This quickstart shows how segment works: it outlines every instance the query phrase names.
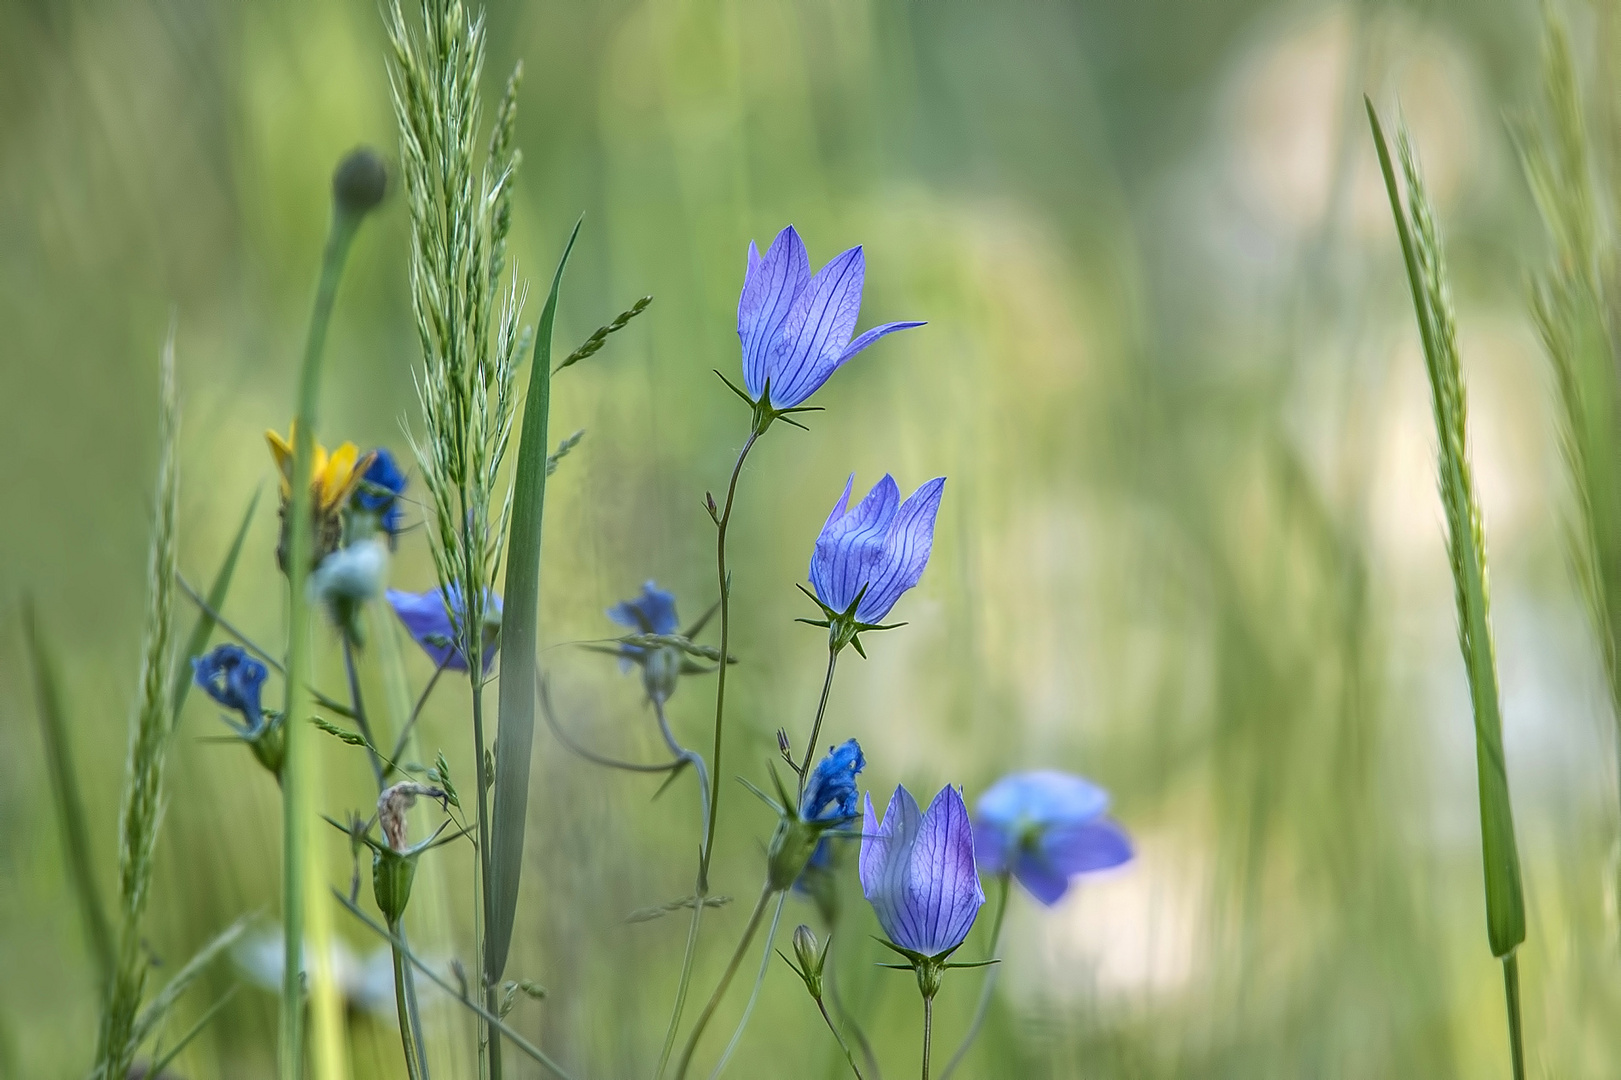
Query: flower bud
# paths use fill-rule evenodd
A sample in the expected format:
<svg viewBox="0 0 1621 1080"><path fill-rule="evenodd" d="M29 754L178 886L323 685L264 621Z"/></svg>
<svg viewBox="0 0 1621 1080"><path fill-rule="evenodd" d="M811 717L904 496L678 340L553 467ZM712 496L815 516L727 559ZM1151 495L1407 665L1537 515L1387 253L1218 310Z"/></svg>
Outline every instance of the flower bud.
<svg viewBox="0 0 1621 1080"><path fill-rule="evenodd" d="M369 147L358 147L345 156L334 172L332 186L334 204L339 212L359 216L368 212L382 202L387 190L387 169L381 157Z"/></svg>
<svg viewBox="0 0 1621 1080"><path fill-rule="evenodd" d="M801 923L795 930L792 940L795 955L808 988L813 997L820 999L822 990L822 972L825 955L820 948L816 936L809 926Z"/></svg>
<svg viewBox="0 0 1621 1080"><path fill-rule="evenodd" d="M805 868L816 848L825 826L792 818L785 818L780 822L768 850L768 871L769 887L779 892L793 885Z"/></svg>
<svg viewBox="0 0 1621 1080"><path fill-rule="evenodd" d="M412 856L403 856L393 851L378 849L373 852L373 873L374 897L379 909L391 927L402 917L409 900L416 867L416 858Z"/></svg>
<svg viewBox="0 0 1621 1080"><path fill-rule="evenodd" d="M672 647L662 647L646 651L642 659L644 687L650 700L666 703L675 691L682 668L683 656L680 650Z"/></svg>

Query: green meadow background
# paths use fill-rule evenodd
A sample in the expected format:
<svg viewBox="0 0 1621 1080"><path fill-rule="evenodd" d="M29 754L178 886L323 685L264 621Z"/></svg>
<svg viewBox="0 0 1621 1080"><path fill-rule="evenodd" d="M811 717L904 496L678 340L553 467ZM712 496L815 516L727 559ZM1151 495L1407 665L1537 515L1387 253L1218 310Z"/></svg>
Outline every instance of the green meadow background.
<svg viewBox="0 0 1621 1080"><path fill-rule="evenodd" d="M523 60L513 259L532 287L529 322L573 221L585 214L557 321L563 350L646 293L655 303L599 355L556 379L552 431L586 430L548 492L541 657L565 724L600 751L652 761L661 746L635 678L573 643L614 633L602 610L655 577L693 618L716 596L705 492L723 486L748 416L711 371L736 372L735 306L747 243L795 222L817 264L859 242L869 265L862 321L930 320L865 352L818 394L808 433L778 426L748 463L733 524L735 670L715 889L742 900L707 919L694 995L708 995L757 890L769 815L732 777L762 781L779 724L802 740L815 708L826 648L795 585L843 479L949 477L931 566L894 614L910 623L840 666L825 737L861 739L874 793L962 784L970 800L1006 770L1062 766L1106 785L1140 855L1047 911L1015 892L994 1008L961 1078L1507 1076L1501 973L1486 947L1470 707L1455 634L1422 356L1360 96L1405 113L1421 149L1449 248L1493 580L1508 759L1527 879L1529 938L1521 953L1531 1076L1613 1077L1621 1057L1614 734L1598 656L1565 551L1570 518L1545 361L1527 319L1525 274L1546 256L1503 118L1536 97L1540 14L1531 1L1318 4L1212 0L607 0L489 3L488 97ZM336 159L359 142L396 154L380 12L370 0L222 4L199 0L0 2L0 1030L0 1074L81 1077L89 1065L98 997L62 855L19 618L30 595L59 654L98 870L110 890L156 456L156 356L173 319L183 406L180 564L191 581L209 580L254 489L265 490L226 615L269 643L284 633L267 427L286 428ZM652 803L656 781L586 765L542 728L536 743L526 868L510 973L546 986L511 1022L584 1077L645 1077L657 1056L684 941L685 915L627 924L626 914L690 893L698 821L689 777ZM276 786L193 693L173 750L147 943L163 977L240 912L277 916L281 811ZM405 206L393 198L360 233L332 325L319 437L408 451L401 423L416 424ZM836 966L891 1078L916 1071L920 1010L911 976L884 970L849 859ZM190 1080L272 1076L276 1001L239 962L222 962L176 1017L176 1034L235 982L247 983L175 1067ZM729 1076L830 1078L848 1071L795 977L775 959ZM471 961L466 845L429 856L407 922L425 954ZM350 1031L356 1080L403 1075L390 1005L374 1013L357 976ZM422 741L472 787L464 691L447 681L428 706ZM432 666L375 611L364 684L399 719L383 676L400 657L414 690ZM471 1076L466 1016L425 988L436 1076ZM368 807L371 778L357 751L323 738L326 812ZM955 1047L985 975L953 972L936 1006L937 1064ZM690 679L671 702L682 740L705 747L713 691ZM390 572L395 587L427 589L432 567L420 530L405 537ZM751 959L699 1055L713 1062L743 1007ZM1605 45L1583 3L1571 8L1583 66ZM362 965L377 943L338 910L336 929ZM335 832L326 842L329 878L346 887L350 853ZM319 682L342 686L329 633ZM790 899L778 941L814 912Z"/></svg>

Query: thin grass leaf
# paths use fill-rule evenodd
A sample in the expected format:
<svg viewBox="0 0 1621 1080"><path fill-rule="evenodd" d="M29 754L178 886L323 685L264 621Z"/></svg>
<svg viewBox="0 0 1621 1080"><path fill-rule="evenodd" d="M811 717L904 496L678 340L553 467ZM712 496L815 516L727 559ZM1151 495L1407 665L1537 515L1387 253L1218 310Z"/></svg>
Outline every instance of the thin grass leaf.
<svg viewBox="0 0 1621 1080"><path fill-rule="evenodd" d="M517 461L504 588L498 708L499 728L495 743L495 783L490 844L490 922L486 929L486 979L491 986L500 981L509 951L521 874L535 712L538 605L549 420L552 335L562 275L581 226L577 221L559 262L537 328Z"/></svg>
<svg viewBox="0 0 1621 1080"><path fill-rule="evenodd" d="M137 1015L144 992L149 965L141 943L141 919L147 902L162 811L164 768L169 740L174 666L173 615L176 568L176 535L178 511L178 407L174 379L174 332L171 326L160 360L160 452L148 573L148 593L138 694L132 721L120 827L119 888L120 925L114 972L107 986L98 1037L96 1061L101 1076L120 1080L127 1074L137 1048Z"/></svg>
<svg viewBox="0 0 1621 1080"><path fill-rule="evenodd" d="M238 987L232 986L213 1004L204 1013L182 1036L176 1044L153 1061L146 1075L156 1078L163 1076L163 1072L229 1003L235 997Z"/></svg>
<svg viewBox="0 0 1621 1080"><path fill-rule="evenodd" d="M191 660L202 655L216 626L215 613L223 609L237 563L262 493L262 486L255 490L230 547L208 591L206 606L201 607L192 631L179 658L175 678L175 692L172 713L172 726L177 727L192 684L189 666Z"/></svg>
<svg viewBox="0 0 1621 1080"><path fill-rule="evenodd" d="M155 1033L166 1018L169 1011L179 999L196 981L219 955L234 944L245 931L252 916L244 916L229 926L198 950L142 1011L134 1026L133 1035L137 1045L143 1043Z"/></svg>
<svg viewBox="0 0 1621 1080"><path fill-rule="evenodd" d="M103 986L112 978L114 963L113 935L95 877L85 812L56 667L39 622L34 602L29 597L23 607L24 628L33 665L39 718L46 755L47 770L56 805L65 859L84 926L88 946Z"/></svg>

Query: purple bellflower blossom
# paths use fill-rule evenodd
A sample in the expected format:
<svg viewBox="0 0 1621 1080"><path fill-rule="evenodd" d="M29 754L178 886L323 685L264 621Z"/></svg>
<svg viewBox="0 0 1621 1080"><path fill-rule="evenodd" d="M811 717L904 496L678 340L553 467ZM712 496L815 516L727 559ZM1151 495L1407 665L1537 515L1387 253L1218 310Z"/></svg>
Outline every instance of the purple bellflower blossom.
<svg viewBox="0 0 1621 1080"><path fill-rule="evenodd" d="M376 516L379 525L388 535L391 548L401 527L402 511L399 505L399 498L407 484L407 479L391 453L385 447L373 451L371 462L362 477L362 481L351 497L351 504L361 510Z"/></svg>
<svg viewBox="0 0 1621 1080"><path fill-rule="evenodd" d="M743 289L739 300L737 329L741 340L744 381L751 399L770 413L796 408L809 398L839 367L880 338L896 331L924 325L914 321L888 323L872 328L851 340L861 305L865 274L864 253L860 246L845 250L812 276L805 246L791 224L779 233L763 257L751 241Z"/></svg>
<svg viewBox="0 0 1621 1080"><path fill-rule="evenodd" d="M894 479L886 474L853 510L848 507L854 479L853 473L816 540L809 568L809 579L828 622L814 625L829 625L837 647L855 640L858 630L875 629L903 594L918 583L930 557L936 518L946 478L928 480L903 502Z"/></svg>
<svg viewBox="0 0 1621 1080"><path fill-rule="evenodd" d="M459 618L463 611L459 587L453 584L445 591L436 589L417 594L390 589L386 593L386 599L413 638L436 664L449 670L467 671L468 665L457 638L452 612ZM483 644L482 669L487 672L493 663L499 644L501 598L486 589L485 610L486 616L481 639Z"/></svg>
<svg viewBox="0 0 1621 1080"><path fill-rule="evenodd" d="M881 825L875 816L870 794L866 797L859 869L863 891L891 945L919 960L939 961L963 943L985 899L975 866L972 827L960 792L949 785L940 791L923 814L906 788L897 786Z"/></svg>
<svg viewBox="0 0 1621 1080"><path fill-rule="evenodd" d="M976 855L981 867L990 873L1010 873L1039 901L1048 907L1060 902L1075 875L1122 865L1134 856L1131 841L1119 824L1105 816L1110 801L1107 792L1081 777L1051 770L1040 770L1009 775L996 782L983 794L976 807L974 834Z"/></svg>
<svg viewBox="0 0 1621 1080"><path fill-rule="evenodd" d="M666 635L678 633L680 624L674 594L659 588L653 580L647 580L636 597L622 601L607 609L607 614L610 619L636 633ZM640 662L648 651L645 647L629 644L620 644L621 669L634 662Z"/></svg>
<svg viewBox="0 0 1621 1080"><path fill-rule="evenodd" d="M221 644L206 654L192 659L194 683L219 704L242 715L245 733L258 732L264 721L261 704L262 687L268 675L267 667L236 644Z"/></svg>
<svg viewBox="0 0 1621 1080"><path fill-rule="evenodd" d="M830 834L840 833L858 817L859 795L856 778L866 765L865 757L857 740L850 739L835 747L810 771L796 807L778 782L782 804L772 803L783 816L768 851L768 871L771 887L776 890L786 889L796 884L812 859L820 853Z"/></svg>

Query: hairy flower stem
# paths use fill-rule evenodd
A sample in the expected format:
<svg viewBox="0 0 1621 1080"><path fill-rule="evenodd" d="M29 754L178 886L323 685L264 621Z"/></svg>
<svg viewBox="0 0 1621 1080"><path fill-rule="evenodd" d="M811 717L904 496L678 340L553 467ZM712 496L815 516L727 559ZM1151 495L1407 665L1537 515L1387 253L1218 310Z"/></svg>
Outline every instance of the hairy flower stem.
<svg viewBox="0 0 1621 1080"><path fill-rule="evenodd" d="M682 1080L686 1075L698 1043L703 1033L735 975L762 920L768 902L774 891L768 882L763 888L739 942L720 980L689 1035L677 1067L676 1080Z"/></svg>
<svg viewBox="0 0 1621 1080"><path fill-rule="evenodd" d="M1512 1069L1514 1080L1524 1080L1525 1074L1519 979L1517 954L1512 953L1503 958L1503 966L1510 1038Z"/></svg>
<svg viewBox="0 0 1621 1080"><path fill-rule="evenodd" d="M921 1073L921 1080L929 1080L930 1074L930 1060L932 1025L932 997L926 995L924 999L922 1060Z"/></svg>
<svg viewBox="0 0 1621 1080"><path fill-rule="evenodd" d="M828 665L818 708L810 737L806 745L803 759L798 769L798 795L803 796L805 783L815 752L816 743L821 729L833 682L839 648L830 641Z"/></svg>
<svg viewBox="0 0 1621 1080"><path fill-rule="evenodd" d="M994 993L994 988L999 965L993 965L987 973L973 1019L962 1042L940 1074L940 1080L947 1080L967 1054L985 1022ZM997 909L990 942L987 952L988 960L996 957L1009 895L1010 877L1006 871L998 875L999 888Z"/></svg>
<svg viewBox="0 0 1621 1080"><path fill-rule="evenodd" d="M288 513L289 646L288 651L284 732L285 746L282 772L284 869L283 896L284 966L279 1018L278 1069L279 1080L301 1080L303 1073L303 982L301 968L305 934L305 892L313 866L308 840L314 793L306 779L305 724L298 721L309 712L311 659L307 591L312 545L312 476L322 354L336 292L349 250L363 215L336 202L324 253L299 380L294 435L294 454ZM326 942L312 942L313 951L319 955Z"/></svg>
<svg viewBox="0 0 1621 1080"><path fill-rule="evenodd" d="M726 559L726 540L739 477L745 461L761 432L757 425L751 431L740 451L731 474L723 509L716 519L717 529L716 555L719 591L720 643L719 649L721 660L717 673L716 710L714 728L713 777L721 776L721 755L727 672L729 666L730 590ZM718 813L720 786L719 782L709 785L704 844L701 848L692 915L676 996L655 1076L662 1077L674 1046L694 967L697 941L708 888L708 877Z"/></svg>

